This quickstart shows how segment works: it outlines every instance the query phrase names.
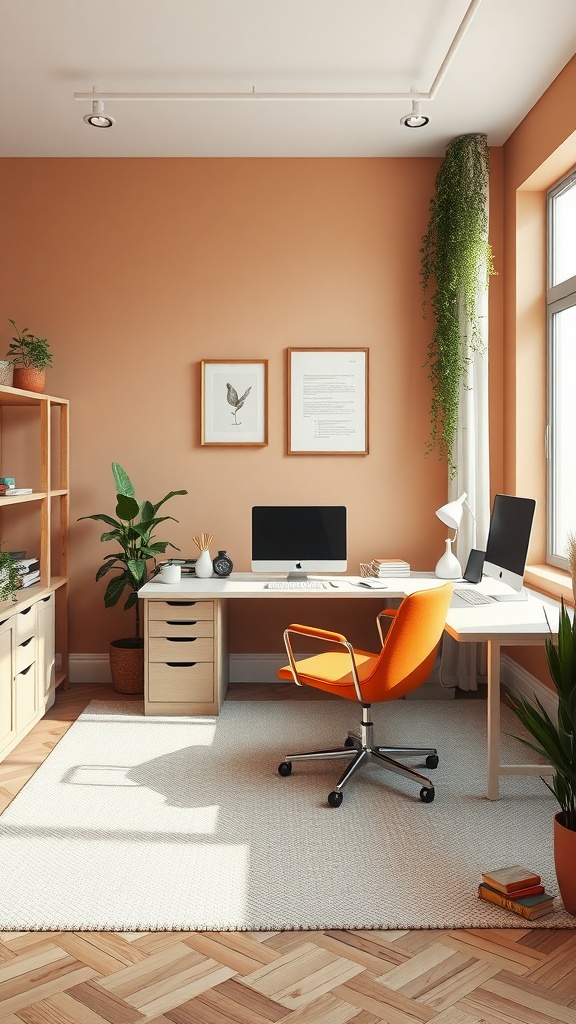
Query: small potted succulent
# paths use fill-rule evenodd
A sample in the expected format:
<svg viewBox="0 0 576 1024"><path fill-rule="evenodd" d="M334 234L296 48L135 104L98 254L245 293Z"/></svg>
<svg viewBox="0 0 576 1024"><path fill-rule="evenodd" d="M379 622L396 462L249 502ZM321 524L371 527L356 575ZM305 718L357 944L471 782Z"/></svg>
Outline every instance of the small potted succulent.
<svg viewBox="0 0 576 1024"><path fill-rule="evenodd" d="M44 392L46 367L52 364L52 356L48 341L32 334L27 327L19 329L13 320L9 319L16 333L11 342L6 356L12 363L14 367L14 373L13 386L25 390L37 393Z"/></svg>

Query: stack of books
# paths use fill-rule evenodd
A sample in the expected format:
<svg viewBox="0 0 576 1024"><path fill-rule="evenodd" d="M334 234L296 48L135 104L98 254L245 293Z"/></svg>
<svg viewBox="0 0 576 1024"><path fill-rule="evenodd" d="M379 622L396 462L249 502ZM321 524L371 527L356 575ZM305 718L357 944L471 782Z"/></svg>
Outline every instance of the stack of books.
<svg viewBox="0 0 576 1024"><path fill-rule="evenodd" d="M40 567L38 558L26 558L18 557L14 558L12 554L14 563L20 575L20 589L34 585L40 581Z"/></svg>
<svg viewBox="0 0 576 1024"><path fill-rule="evenodd" d="M546 892L539 875L519 865L501 868L482 874L482 881L478 888L479 898L509 910L527 919L531 920L545 916L554 910L554 896Z"/></svg>
<svg viewBox="0 0 576 1024"><path fill-rule="evenodd" d="M156 573L160 572L163 566L170 565L180 565L182 575L195 575L195 559L189 559L169 558L158 563L156 569Z"/></svg>
<svg viewBox="0 0 576 1024"><path fill-rule="evenodd" d="M402 559L396 558L386 558L388 559L374 558L371 563L371 567L375 576L380 577L406 577L410 575L410 564Z"/></svg>
<svg viewBox="0 0 576 1024"><path fill-rule="evenodd" d="M10 496L8 497L30 494L34 493L32 487L25 487L19 488L13 487L9 487L3 492L4 496Z"/></svg>

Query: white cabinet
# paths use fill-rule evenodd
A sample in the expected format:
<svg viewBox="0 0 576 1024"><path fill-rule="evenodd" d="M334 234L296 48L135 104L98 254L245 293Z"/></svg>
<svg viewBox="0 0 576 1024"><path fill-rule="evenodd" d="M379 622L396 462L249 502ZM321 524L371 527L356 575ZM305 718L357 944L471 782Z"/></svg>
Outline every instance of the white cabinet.
<svg viewBox="0 0 576 1024"><path fill-rule="evenodd" d="M0 759L10 752L42 716L53 700L54 690L53 684L55 639L54 620L54 594L29 599L28 606L14 605L12 613L0 621Z"/></svg>

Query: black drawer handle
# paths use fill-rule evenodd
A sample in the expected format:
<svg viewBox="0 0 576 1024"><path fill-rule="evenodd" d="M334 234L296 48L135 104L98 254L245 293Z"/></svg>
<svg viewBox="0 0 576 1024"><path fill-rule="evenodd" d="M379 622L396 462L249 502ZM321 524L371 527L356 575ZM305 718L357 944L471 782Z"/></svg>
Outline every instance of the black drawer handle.
<svg viewBox="0 0 576 1024"><path fill-rule="evenodd" d="M26 615L32 611L33 611L33 606L30 607L24 610L19 614L23 615Z"/></svg>
<svg viewBox="0 0 576 1024"><path fill-rule="evenodd" d="M194 662L183 663L185 662L171 663L166 663L168 667L177 668L184 668L193 667L198 663Z"/></svg>
<svg viewBox="0 0 576 1024"><path fill-rule="evenodd" d="M169 642L174 643L190 643L194 642L198 638L180 637L167 637L163 639L165 639Z"/></svg>
<svg viewBox="0 0 576 1024"><path fill-rule="evenodd" d="M193 606L198 602L194 601L167 601L166 604L170 606L183 607L191 607Z"/></svg>
<svg viewBox="0 0 576 1024"><path fill-rule="evenodd" d="M7 619L5 620L0 621L0 626L2 626L9 620Z"/></svg>
<svg viewBox="0 0 576 1024"><path fill-rule="evenodd" d="M22 671L19 675L19 676L23 676L27 675L34 666L34 662L32 664L23 670Z"/></svg>
<svg viewBox="0 0 576 1024"><path fill-rule="evenodd" d="M192 626L197 624L197 620L167 620L166 624L173 626Z"/></svg>
<svg viewBox="0 0 576 1024"><path fill-rule="evenodd" d="M19 645L21 648L25 648L34 640L34 636L31 637L24 641Z"/></svg>

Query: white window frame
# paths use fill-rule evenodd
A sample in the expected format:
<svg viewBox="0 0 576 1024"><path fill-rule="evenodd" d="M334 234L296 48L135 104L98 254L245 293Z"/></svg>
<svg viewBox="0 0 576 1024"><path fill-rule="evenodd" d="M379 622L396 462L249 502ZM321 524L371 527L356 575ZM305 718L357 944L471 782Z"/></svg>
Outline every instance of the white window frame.
<svg viewBox="0 0 576 1024"><path fill-rule="evenodd" d="M547 358L548 366L546 448L547 470L547 547L546 559L549 564L565 569L569 568L566 556L558 551L560 541L557 535L557 521L555 508L556 484L555 440L557 436L557 372L555 351L554 320L555 314L576 305L576 275L554 286L554 229L555 199L569 188L576 187L576 167L549 191L547 197Z"/></svg>

